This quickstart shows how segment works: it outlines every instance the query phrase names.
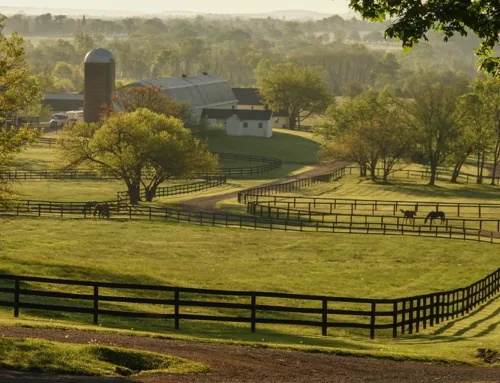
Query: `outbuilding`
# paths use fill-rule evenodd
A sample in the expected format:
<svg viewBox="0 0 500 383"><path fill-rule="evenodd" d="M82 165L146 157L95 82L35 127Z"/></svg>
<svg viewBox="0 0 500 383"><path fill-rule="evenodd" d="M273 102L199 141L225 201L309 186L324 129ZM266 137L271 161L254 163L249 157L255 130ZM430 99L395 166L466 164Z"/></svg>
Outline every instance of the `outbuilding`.
<svg viewBox="0 0 500 383"><path fill-rule="evenodd" d="M204 109L201 117L206 119L210 127L214 128L219 124L224 126L227 134L231 136L244 136L263 137L268 138L272 137L272 112L268 110L220 109Z"/></svg>

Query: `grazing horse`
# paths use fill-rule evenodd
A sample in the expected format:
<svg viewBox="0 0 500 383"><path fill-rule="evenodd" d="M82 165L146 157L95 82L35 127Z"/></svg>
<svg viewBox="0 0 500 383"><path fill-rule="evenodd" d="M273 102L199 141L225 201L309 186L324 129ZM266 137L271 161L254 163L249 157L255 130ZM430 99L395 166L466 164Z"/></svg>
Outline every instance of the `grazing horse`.
<svg viewBox="0 0 500 383"><path fill-rule="evenodd" d="M436 219L440 218L441 219L441 223L444 223L446 218L445 217L445 213L440 211L435 211L428 213L428 214L425 219L424 224L426 223L429 218L430 220L430 224L432 225L433 220Z"/></svg>
<svg viewBox="0 0 500 383"><path fill-rule="evenodd" d="M97 201L90 201L86 203L85 203L82 210L82 214L91 214L96 205L98 204Z"/></svg>
<svg viewBox="0 0 500 383"><path fill-rule="evenodd" d="M95 205L93 212L93 217L95 218L97 213L99 218L103 218L104 217L108 218L110 217L109 206L108 207L107 203L101 204L103 203L99 203Z"/></svg>
<svg viewBox="0 0 500 383"><path fill-rule="evenodd" d="M406 210L404 210L400 209L404 216L403 223L407 221L413 222L415 221L415 217L417 213L416 211Z"/></svg>

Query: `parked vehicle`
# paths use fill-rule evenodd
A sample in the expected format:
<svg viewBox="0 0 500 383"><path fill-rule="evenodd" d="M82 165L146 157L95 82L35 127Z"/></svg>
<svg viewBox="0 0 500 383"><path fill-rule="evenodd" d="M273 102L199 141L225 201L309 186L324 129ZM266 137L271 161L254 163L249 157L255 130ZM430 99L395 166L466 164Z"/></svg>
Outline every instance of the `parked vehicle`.
<svg viewBox="0 0 500 383"><path fill-rule="evenodd" d="M79 122L84 122L83 111L84 110L78 110L76 111L70 111L66 112L66 114L68 118L68 124L73 125Z"/></svg>
<svg viewBox="0 0 500 383"><path fill-rule="evenodd" d="M49 123L50 128L56 129L60 129L66 125L68 121L68 117L66 113L53 113L52 118Z"/></svg>

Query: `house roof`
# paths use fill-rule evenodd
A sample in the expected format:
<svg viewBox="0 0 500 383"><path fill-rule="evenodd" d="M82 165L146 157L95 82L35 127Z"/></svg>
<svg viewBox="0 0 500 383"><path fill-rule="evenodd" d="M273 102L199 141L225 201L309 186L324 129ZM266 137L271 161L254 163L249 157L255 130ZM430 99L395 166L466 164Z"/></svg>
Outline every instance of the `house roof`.
<svg viewBox="0 0 500 383"><path fill-rule="evenodd" d="M241 121L266 121L271 120L272 112L267 110L255 110L233 109L204 109L202 115L203 118L222 120L228 119L234 115Z"/></svg>
<svg viewBox="0 0 500 383"><path fill-rule="evenodd" d="M165 94L174 99L189 102L193 109L201 109L209 107L215 107L226 104L236 104L238 101L227 81L210 74L204 74L192 76L165 78L161 78L153 80L144 80L128 85L132 87L137 86L155 86L164 89Z"/></svg>
<svg viewBox="0 0 500 383"><path fill-rule="evenodd" d="M233 92L238 100L239 105L263 105L258 89L254 88L232 88Z"/></svg>

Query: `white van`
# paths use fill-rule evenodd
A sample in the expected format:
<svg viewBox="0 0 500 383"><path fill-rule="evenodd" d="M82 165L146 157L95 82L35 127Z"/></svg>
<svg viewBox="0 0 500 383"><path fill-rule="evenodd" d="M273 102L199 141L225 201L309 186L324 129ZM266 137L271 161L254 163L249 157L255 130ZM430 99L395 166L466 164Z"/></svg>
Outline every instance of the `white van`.
<svg viewBox="0 0 500 383"><path fill-rule="evenodd" d="M52 115L52 119L50 121L50 128L54 128L56 129L61 128L66 124L68 120L68 115L67 117L66 113L55 113Z"/></svg>

